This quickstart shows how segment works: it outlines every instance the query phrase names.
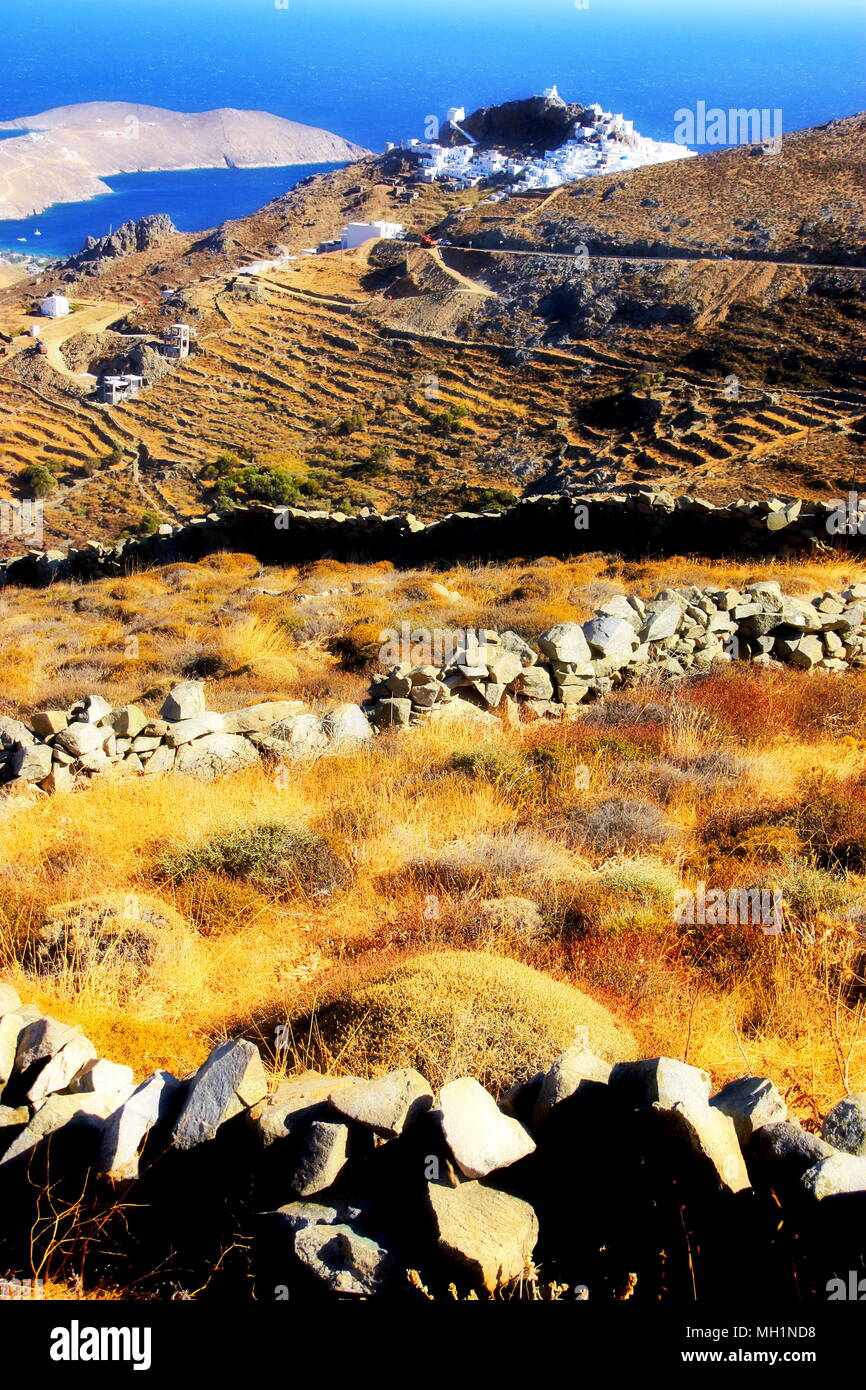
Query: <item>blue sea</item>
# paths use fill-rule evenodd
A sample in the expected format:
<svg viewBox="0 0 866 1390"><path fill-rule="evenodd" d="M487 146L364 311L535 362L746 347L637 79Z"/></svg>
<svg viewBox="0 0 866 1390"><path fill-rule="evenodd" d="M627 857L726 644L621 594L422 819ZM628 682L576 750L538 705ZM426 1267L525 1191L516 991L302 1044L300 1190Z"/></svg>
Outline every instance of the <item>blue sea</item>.
<svg viewBox="0 0 866 1390"><path fill-rule="evenodd" d="M102 237L126 222L157 212L167 213L180 230L197 231L255 211L308 175L331 170L336 166L316 164L264 169L209 169L118 175L104 181L113 191L92 201L56 205L30 220L0 220L0 250L11 250L36 256L63 257L80 248L89 235Z"/></svg>
<svg viewBox="0 0 866 1390"><path fill-rule="evenodd" d="M529 94L555 83L568 100L595 101L632 119L642 135L672 140L677 110L697 105L781 109L784 130L798 129L866 108L866 4L859 0L587 0L440 0L424 5L395 0L141 0L5 0L0 55L0 120L82 101L121 100L194 111L223 106L262 109L335 132L379 151L388 140L423 134L425 119L458 104L468 109ZM112 196L88 204L59 207L21 227L0 223L0 247L23 250L17 239L41 227L45 249L64 254L130 216L167 211L184 230L204 229L253 209L308 173L309 169L236 170L125 176L111 180Z"/></svg>

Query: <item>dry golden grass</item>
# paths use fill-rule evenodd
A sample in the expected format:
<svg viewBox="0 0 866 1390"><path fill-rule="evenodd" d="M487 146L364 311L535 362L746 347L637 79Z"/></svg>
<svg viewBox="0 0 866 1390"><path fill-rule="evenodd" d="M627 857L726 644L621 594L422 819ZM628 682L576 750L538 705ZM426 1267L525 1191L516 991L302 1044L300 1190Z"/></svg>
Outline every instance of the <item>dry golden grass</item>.
<svg viewBox="0 0 866 1390"><path fill-rule="evenodd" d="M275 695L322 700L333 687L336 698L360 698L366 684L362 671L339 671L336 657L339 641L355 625L369 636L372 654L382 642L378 635L405 622L420 628L511 627L530 639L556 622L585 619L605 597L624 590L648 597L664 586L689 583L725 586L776 576L789 592L814 593L863 580L866 570L853 560L714 562L680 557L648 562L630 562L600 554L510 564L458 566L441 575L422 571L396 572L391 565L349 565L327 559L298 570L263 567L251 556L226 554L90 584L58 583L45 590L5 594L0 601L0 711L14 715L47 705L65 705L98 686L115 701L139 699L149 690L181 677L198 660L211 670L211 694L215 709ZM455 602L432 594L431 583L442 582L461 597Z"/></svg>
<svg viewBox="0 0 866 1390"><path fill-rule="evenodd" d="M432 724L403 735L385 735L356 756L299 767L287 783L262 767L193 790L173 779L96 782L87 791L26 804L9 801L0 823L0 962L34 1003L83 1025L101 1052L144 1073L157 1065L188 1072L221 1035L265 1019L308 1016L315 1004L420 951L438 963L458 947L462 966L478 948L539 969L604 1005L634 1036L638 1053L662 1051L706 1066L719 1084L750 1069L775 1076L805 1119L866 1080L856 975L863 864L821 859L822 801L838 802L836 837L866 846L859 806L866 777L866 674L825 677L735 670L692 684L623 691L573 723L465 732ZM609 593L690 581L721 586L776 574L792 592L840 587L863 573L837 561L765 566L682 560L636 565L596 556L504 566L466 566L443 576L323 561L303 570L264 570L250 557L229 555L91 585L3 595L3 711L18 716L92 692L157 708L161 692L196 661L214 659L208 699L219 710L270 697L299 696L319 706L362 695L368 677L335 644L349 628L509 626L531 637L552 621L586 614ZM34 932L66 903L130 896L163 902L185 946L165 953L144 984L134 989L103 959L90 971L35 971L25 952ZM346 885L327 894L257 884L248 877L203 866L177 879L165 875L164 853L264 824L294 826L338 846L350 873ZM769 942L748 929L694 942L672 923L671 894L700 880L723 886L783 884L786 908L784 934ZM536 905L542 929L528 937L507 914L481 904L518 897ZM460 1040L461 1058L491 1043L482 1028ZM430 596L437 577L462 596L458 602ZM625 842L598 835L619 820L630 828ZM420 1056L426 1043L420 1022L407 1046ZM733 769L704 764L707 754L726 755ZM639 843L635 826L662 829ZM643 718L647 702L664 713Z"/></svg>

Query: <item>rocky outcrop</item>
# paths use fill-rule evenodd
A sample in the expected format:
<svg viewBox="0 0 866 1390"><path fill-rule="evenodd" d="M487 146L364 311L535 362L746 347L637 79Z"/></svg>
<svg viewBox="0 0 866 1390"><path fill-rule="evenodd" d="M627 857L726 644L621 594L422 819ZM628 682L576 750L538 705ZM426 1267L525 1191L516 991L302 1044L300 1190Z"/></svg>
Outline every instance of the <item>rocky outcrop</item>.
<svg viewBox="0 0 866 1390"><path fill-rule="evenodd" d="M592 110L578 103L567 103L558 98L539 95L481 108L469 114L457 127L445 122L441 137L442 145L467 144L463 131L484 147L497 147L516 152L539 152L557 149L572 136L576 128L592 125L595 119Z"/></svg>
<svg viewBox="0 0 866 1390"><path fill-rule="evenodd" d="M10 1064L0 1079L0 1200L3 1204L7 1262L41 1253L31 1211L48 1173L56 1197L70 1184L88 1244L88 1266L99 1267L98 1230L131 1281L159 1268L172 1281L179 1262L190 1273L225 1246L249 1250L241 1277L260 1299L342 1297L482 1296L543 1274L564 1296L616 1302L627 1288L654 1302L723 1294L732 1278L779 1301L826 1298L838 1269L854 1269L866 1196L866 1161L861 1151L862 1094L843 1098L824 1122L836 1146L788 1119L784 1101L768 1078L743 1076L714 1094L706 1072L665 1056L609 1066L584 1037L534 1078L519 1078L500 1102L472 1076L455 1077L437 1093L411 1068L366 1080L305 1071L273 1083L253 1042L233 1038L219 1044L190 1077L155 1071L136 1085L130 1069L100 1058L81 1030L45 1016L0 982L0 1037L8 1037ZM123 1224L112 1229L105 1214L122 1201Z"/></svg>
<svg viewBox="0 0 866 1390"><path fill-rule="evenodd" d="M473 719L478 725L515 724L525 720L580 717L582 707L623 685L704 676L721 663L743 660L760 667L788 664L804 671L841 672L866 666L866 583L808 600L783 594L778 581L762 581L736 589L670 588L645 601L636 595L615 595L589 621L558 623L529 644L516 632L454 628L428 634L405 626L401 633L382 632L381 657L387 669L373 678L365 706L343 703L318 716L292 700L271 700L226 713L207 712L203 682L184 681L170 691L156 716L133 704L115 708L101 696L88 696L69 709L43 709L33 715L30 728L15 719L0 718L0 788L68 791L95 776L151 776L172 771L206 781L264 761L283 764L353 751L381 731L437 719ZM427 662L400 661L400 651L421 648L431 638Z"/></svg>

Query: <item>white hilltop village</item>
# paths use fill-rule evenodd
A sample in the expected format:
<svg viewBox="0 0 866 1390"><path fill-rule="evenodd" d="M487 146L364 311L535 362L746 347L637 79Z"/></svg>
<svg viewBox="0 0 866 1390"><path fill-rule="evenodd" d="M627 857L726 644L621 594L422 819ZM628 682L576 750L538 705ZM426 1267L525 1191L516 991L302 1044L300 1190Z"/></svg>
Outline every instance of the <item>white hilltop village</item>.
<svg viewBox="0 0 866 1390"><path fill-rule="evenodd" d="M655 141L640 135L623 115L606 112L596 102L587 108L596 118L591 126L576 126L571 136L561 146L535 158L519 159L495 149L482 149L460 125L466 118L465 108L453 107L447 112L446 120L468 143L451 147L410 138L401 143L401 149L418 158L420 179L430 183L448 179L460 188L471 188L491 178L508 179L507 187L492 193L486 201L495 203L512 194L533 190L552 189L587 178L690 157L697 153L680 143ZM566 105L554 85L540 94L547 100Z"/></svg>

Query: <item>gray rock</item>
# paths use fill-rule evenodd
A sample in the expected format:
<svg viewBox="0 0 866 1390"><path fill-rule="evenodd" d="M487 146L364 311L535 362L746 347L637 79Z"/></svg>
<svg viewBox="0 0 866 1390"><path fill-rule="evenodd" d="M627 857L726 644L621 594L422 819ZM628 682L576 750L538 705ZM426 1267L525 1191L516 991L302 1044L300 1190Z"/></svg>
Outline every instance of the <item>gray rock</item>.
<svg viewBox="0 0 866 1390"><path fill-rule="evenodd" d="M638 637L630 623L623 619L612 617L604 617L585 623L583 629L587 643L592 653L607 661L626 662L631 656L633 651L640 643Z"/></svg>
<svg viewBox="0 0 866 1390"><path fill-rule="evenodd" d="M311 713L305 713L274 726L273 735L282 739L284 746L284 756L290 760L302 760L313 759L322 755L328 751L328 737L324 730L322 719Z"/></svg>
<svg viewBox="0 0 866 1390"><path fill-rule="evenodd" d="M428 1184L427 1198L440 1251L468 1273L473 1282L490 1292L520 1277L531 1259L539 1234L538 1220L532 1207L526 1201L471 1180L453 1187L437 1184Z"/></svg>
<svg viewBox="0 0 866 1390"><path fill-rule="evenodd" d="M384 1291L397 1277L396 1265L384 1248L371 1239L360 1235L347 1225L315 1224L305 1224L295 1235L294 1249L299 1260L333 1292L342 1295L373 1296Z"/></svg>
<svg viewBox="0 0 866 1390"><path fill-rule="evenodd" d="M128 1090L134 1085L134 1074L131 1067L93 1056L86 1061L72 1079L66 1089L70 1094L89 1093L109 1093L114 1090Z"/></svg>
<svg viewBox="0 0 866 1390"><path fill-rule="evenodd" d="M772 1081L766 1078L748 1076L731 1081L715 1096L711 1098L710 1104L732 1119L740 1144L746 1144L755 1130L768 1123L780 1123L788 1119L787 1106Z"/></svg>
<svg viewBox="0 0 866 1390"><path fill-rule="evenodd" d="M353 1077L335 1078L316 1072L308 1072L299 1077L294 1077L281 1081L274 1092L249 1110L248 1119L260 1143L266 1147L296 1132L307 1124L311 1118L322 1118L331 1110L329 1102L336 1093L357 1083L361 1079Z"/></svg>
<svg viewBox="0 0 866 1390"><path fill-rule="evenodd" d="M344 703L337 706L323 717L321 724L322 730L329 742L329 753L347 752L359 746L373 737L373 730L365 714L358 705L351 703Z"/></svg>
<svg viewBox="0 0 866 1390"><path fill-rule="evenodd" d="M576 664L585 664L591 659L591 652L582 626L577 623L566 623L556 625L548 630L538 638L538 644L545 655L556 660Z"/></svg>
<svg viewBox="0 0 866 1390"><path fill-rule="evenodd" d="M720 1110L709 1105L705 1100L689 1098L675 1103L665 1112L670 1126L684 1136L697 1156L707 1161L715 1170L720 1186L732 1192L743 1190L751 1186L733 1120Z"/></svg>
<svg viewBox="0 0 866 1390"><path fill-rule="evenodd" d="M48 777L52 770L53 753L51 745L31 743L16 745L11 754L10 765L13 775L26 781L39 782Z"/></svg>
<svg viewBox="0 0 866 1390"><path fill-rule="evenodd" d="M612 1069L611 1065L599 1058L583 1045L577 1044L563 1051L545 1075L534 1110L533 1119L536 1124L543 1122L556 1104L578 1092L585 1083L607 1084Z"/></svg>
<svg viewBox="0 0 866 1390"><path fill-rule="evenodd" d="M524 665L519 654L511 652L505 649L500 649L495 656L488 662L487 673L492 681L503 686L507 686L518 678L524 670Z"/></svg>
<svg viewBox="0 0 866 1390"><path fill-rule="evenodd" d="M67 727L69 721L66 711L50 710L44 710L35 713L31 719L33 732L41 738L52 737Z"/></svg>
<svg viewBox="0 0 866 1390"><path fill-rule="evenodd" d="M848 1095L838 1102L827 1115L822 1126L822 1135L825 1141L838 1150L857 1156L866 1156L866 1092L856 1092Z"/></svg>
<svg viewBox="0 0 866 1390"><path fill-rule="evenodd" d="M95 723L77 722L71 724L56 737L55 746L65 750L77 758L81 758L102 748L111 731L105 728L99 727Z"/></svg>
<svg viewBox="0 0 866 1390"><path fill-rule="evenodd" d="M748 1146L748 1160L753 1173L771 1185L777 1180L784 1182L793 1177L799 1177L809 1169L834 1153L833 1148L818 1136L811 1134L794 1121L765 1124L753 1134Z"/></svg>
<svg viewBox="0 0 866 1390"><path fill-rule="evenodd" d="M382 1077L358 1083L332 1095L332 1104L343 1115L368 1127L381 1136L390 1138L400 1134L406 1126L428 1110L432 1104L433 1094L424 1077L412 1068L393 1071Z"/></svg>
<svg viewBox="0 0 866 1390"><path fill-rule="evenodd" d="M112 708L110 702L100 695L88 695L73 708L73 716L75 720L90 724L98 724L111 714Z"/></svg>
<svg viewBox="0 0 866 1390"><path fill-rule="evenodd" d="M303 702L292 700L277 700L260 703L227 713L223 716L225 732L235 734L258 733L271 729L280 722L294 718L304 712Z"/></svg>
<svg viewBox="0 0 866 1390"><path fill-rule="evenodd" d="M825 1157L804 1173L802 1179L803 1186L808 1193L817 1200L822 1200L826 1197L849 1193L866 1191L866 1157L838 1152Z"/></svg>
<svg viewBox="0 0 866 1390"><path fill-rule="evenodd" d="M16 1137L0 1158L0 1166L10 1163L33 1149L45 1139L69 1125L80 1126L102 1130L106 1120L124 1101L124 1092L114 1092L109 1095L100 1094L84 1095L51 1094L32 1117L27 1125Z"/></svg>
<svg viewBox="0 0 866 1390"><path fill-rule="evenodd" d="M143 775L149 776L156 775L163 775L173 770L177 755L176 750L162 743L150 755L144 763L143 770Z"/></svg>
<svg viewBox="0 0 866 1390"><path fill-rule="evenodd" d="M43 1016L25 1025L19 1037L16 1058L16 1070L22 1074L38 1062L51 1058L57 1053L73 1038L81 1035L81 1028L62 1023L49 1016Z"/></svg>
<svg viewBox="0 0 866 1390"><path fill-rule="evenodd" d="M513 652L519 656L524 667L531 666L536 662L536 656L531 646L516 633L510 630L506 630L500 634L500 645L503 650Z"/></svg>
<svg viewBox="0 0 866 1390"><path fill-rule="evenodd" d="M96 1058L96 1051L92 1044L84 1035L79 1033L71 1038L46 1062L29 1088L27 1098L31 1105L35 1108L42 1104L51 1093L64 1091L85 1063Z"/></svg>
<svg viewBox="0 0 866 1390"><path fill-rule="evenodd" d="M535 1150L535 1143L525 1128L511 1117L502 1113L491 1095L474 1078L464 1077L446 1084L439 1094L439 1109L442 1132L459 1169L467 1178L480 1178L516 1162Z"/></svg>
<svg viewBox="0 0 866 1390"><path fill-rule="evenodd" d="M315 1225L335 1226L344 1223L346 1209L341 1206L301 1200L286 1204L268 1215L276 1220L277 1224L294 1234L308 1226Z"/></svg>
<svg viewBox="0 0 866 1390"><path fill-rule="evenodd" d="M33 732L19 720L6 716L0 716L0 749L7 752L13 748L15 744L27 744L35 741Z"/></svg>
<svg viewBox="0 0 866 1390"><path fill-rule="evenodd" d="M173 722L203 717L206 713L205 697L203 683L196 681L185 681L173 687L160 709L160 718Z"/></svg>
<svg viewBox="0 0 866 1390"><path fill-rule="evenodd" d="M136 705L130 704L117 709L113 710L107 721L114 730L116 735L123 737L136 738L146 726L148 722L147 715Z"/></svg>
<svg viewBox="0 0 866 1390"><path fill-rule="evenodd" d="M174 763L174 771L204 781L209 781L223 775L236 772L259 762L260 756L257 750L249 740L243 736L219 733L204 736L182 746L177 751ZM159 749L150 761L157 757ZM150 763L145 770L150 771Z"/></svg>
<svg viewBox="0 0 866 1390"><path fill-rule="evenodd" d="M681 605L675 601L650 604L647 609L646 622L641 631L641 641L646 642L657 641L665 639L676 633L683 619L683 610Z"/></svg>
<svg viewBox="0 0 866 1390"><path fill-rule="evenodd" d="M131 1095L111 1114L104 1127L100 1159L100 1171L113 1183L135 1180L139 1173L139 1155L146 1137L156 1125L168 1122L182 1094L182 1083L166 1071L155 1071L133 1090Z"/></svg>
<svg viewBox="0 0 866 1390"><path fill-rule="evenodd" d="M515 690L529 698L543 700L548 700L552 698L554 692L553 683L548 672L543 666L525 666L515 682Z"/></svg>
<svg viewBox="0 0 866 1390"><path fill-rule="evenodd" d="M203 716L178 721L173 724L166 735L165 739L167 746L176 748L208 735L222 732L224 724L223 716L219 714L207 714Z"/></svg>
<svg viewBox="0 0 866 1390"><path fill-rule="evenodd" d="M635 1105L656 1105L662 1109L669 1109L679 1102L709 1102L710 1078L706 1072L671 1058L659 1057L635 1062L622 1062L613 1066L608 1083Z"/></svg>
<svg viewBox="0 0 866 1390"><path fill-rule="evenodd" d="M226 1041L214 1049L189 1082L189 1088L172 1136L174 1146L183 1151L214 1137L220 1125L263 1099L267 1092L267 1079L258 1049L251 1041Z"/></svg>
<svg viewBox="0 0 866 1390"><path fill-rule="evenodd" d="M345 1124L314 1119L304 1137L301 1152L288 1179L290 1186L302 1197L311 1196L330 1187L337 1179L348 1161L349 1126Z"/></svg>

